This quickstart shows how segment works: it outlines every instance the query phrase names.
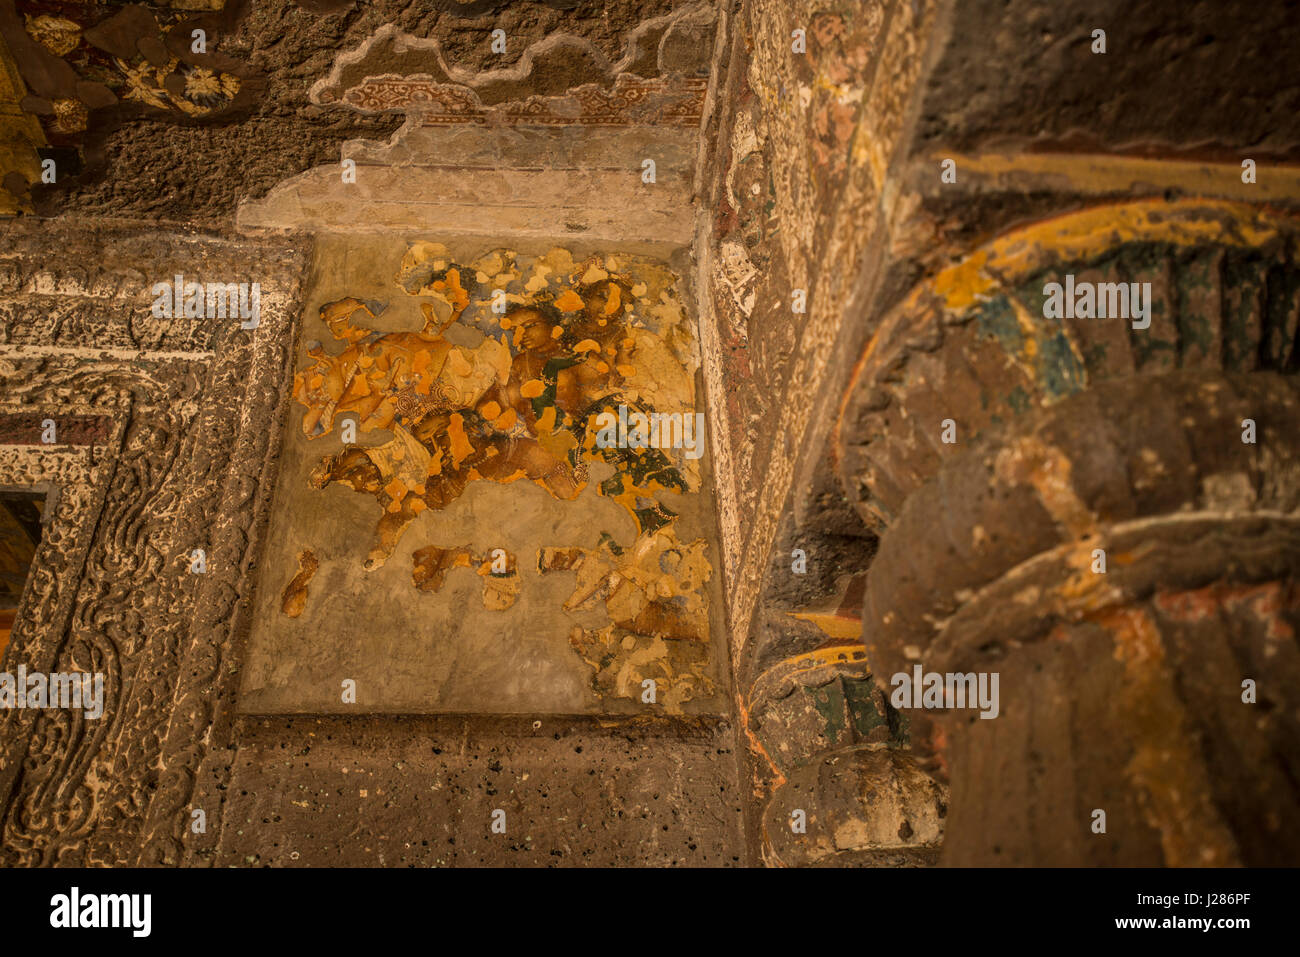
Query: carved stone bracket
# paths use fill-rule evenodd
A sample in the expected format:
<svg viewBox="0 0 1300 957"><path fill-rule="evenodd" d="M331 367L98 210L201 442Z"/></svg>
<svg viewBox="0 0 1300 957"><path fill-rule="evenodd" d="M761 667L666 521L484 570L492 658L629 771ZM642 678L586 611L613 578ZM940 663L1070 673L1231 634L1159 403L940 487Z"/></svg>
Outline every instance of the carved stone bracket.
<svg viewBox="0 0 1300 957"><path fill-rule="evenodd" d="M918 286L881 324L862 355L841 406L834 444L844 490L871 528L884 528L911 492L936 473L944 458L1012 424L1022 415L1097 384L1136 374L1198 368L1231 371L1294 370L1299 362L1294 335L1298 307L1289 291L1300 276L1294 257L1300 218L1260 207L1214 200L1149 201L1095 207L1024 227L997 238ZM1049 318L1043 290L1051 282L1065 283L1067 274L1082 283L1150 283L1149 327L1138 329L1132 316ZM955 442L943 442L943 421L953 421Z"/></svg>

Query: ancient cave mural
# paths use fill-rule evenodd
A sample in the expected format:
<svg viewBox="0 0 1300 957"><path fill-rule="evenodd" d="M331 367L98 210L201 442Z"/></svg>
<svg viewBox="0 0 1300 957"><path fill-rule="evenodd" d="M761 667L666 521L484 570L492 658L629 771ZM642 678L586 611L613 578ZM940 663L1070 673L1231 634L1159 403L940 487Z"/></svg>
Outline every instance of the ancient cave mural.
<svg viewBox="0 0 1300 957"><path fill-rule="evenodd" d="M43 495L27 492L0 493L0 657L8 644L26 582L31 570L42 536L42 521L45 510L45 500Z"/></svg>
<svg viewBox="0 0 1300 957"><path fill-rule="evenodd" d="M24 104L41 119L51 144L79 146L92 110L112 106L118 101L150 108L175 118L206 119L227 111L242 87L241 70L231 59L207 50L206 36L216 24L200 17L223 10L223 2L171 4L172 10L131 5L104 17L104 8L29 0L17 4L25 34L31 43L24 52L28 72L46 83ZM199 49L192 35L195 29L205 29L203 49Z"/></svg>
<svg viewBox="0 0 1300 957"><path fill-rule="evenodd" d="M574 624L569 644L594 671L590 687L600 696L639 697L646 677L672 688L656 702L673 711L695 696L717 691L705 673L709 638L707 586L712 573L705 540L678 541L675 513L660 493L698 491L703 436L667 430L651 444L598 442L601 427L615 416L694 417L695 341L677 296L676 277L662 265L622 255L575 258L563 248L530 258L501 248L471 262L457 262L441 244L422 242L409 246L397 272L397 285L419 300L425 326L417 332L377 332L370 326L387 304L348 297L324 304L320 317L343 349L333 354L321 343L308 343L309 362L295 374L293 396L306 409L301 428L309 440L340 430L344 449L317 462L308 483L317 490L338 483L374 499L379 506L373 538L358 559L368 572L385 565L408 528L424 511L447 509L474 482L533 483L558 501L572 502L589 486L624 509L638 530L632 543L605 531L596 550L559 542L539 549L535 574L573 570L579 581L564 610L603 608L611 624L602 630ZM413 552L412 584L420 592L437 592L452 568L474 567L484 579L483 602L487 609L511 608L519 592L520 571L514 554L480 554L471 548L428 545ZM391 433L387 441L365 445L366 434ZM291 615L288 588L282 611Z"/></svg>
<svg viewBox="0 0 1300 957"><path fill-rule="evenodd" d="M436 592L440 590L450 570L456 567L473 567L483 579L483 603L486 608L501 610L513 606L518 596L519 581L515 556L503 549L493 549L490 555L476 557L469 547L445 548L426 546L413 553L413 582L420 591Z"/></svg>
<svg viewBox="0 0 1300 957"><path fill-rule="evenodd" d="M299 571L285 588L282 594L281 610L287 616L293 618L300 616L306 605L310 582L319 568L319 561L311 549L304 549L298 555Z"/></svg>
<svg viewBox="0 0 1300 957"><path fill-rule="evenodd" d="M247 113L265 90L265 80L255 69L217 49L231 33L244 5L225 10L225 0L181 0L147 5L70 3L57 0L17 0L16 4L0 5L0 102L6 106L0 129L9 145L0 147L0 214L32 210L35 191L68 185L102 170L107 161L106 138L123 123L138 120L191 124L229 121Z"/></svg>
<svg viewBox="0 0 1300 957"><path fill-rule="evenodd" d="M695 696L711 697L717 689L705 673L709 637L705 586L711 573L703 540L680 544L670 523L641 533L631 550L622 548L605 536L597 549L543 548L538 557L538 570L543 573L573 569L577 574L577 585L563 605L566 610L603 605L613 624L598 631L576 626L570 631L569 644L595 671L593 687L600 694L628 698L642 695L646 678L665 685L660 703L669 711L680 710L681 703Z"/></svg>

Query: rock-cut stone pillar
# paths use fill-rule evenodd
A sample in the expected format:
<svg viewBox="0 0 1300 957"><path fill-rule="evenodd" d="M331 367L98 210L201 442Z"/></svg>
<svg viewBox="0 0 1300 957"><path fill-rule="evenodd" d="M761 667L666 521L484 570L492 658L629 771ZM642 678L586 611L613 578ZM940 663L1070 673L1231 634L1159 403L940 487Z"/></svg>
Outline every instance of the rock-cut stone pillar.
<svg viewBox="0 0 1300 957"><path fill-rule="evenodd" d="M1279 865L1300 857L1300 384L1295 377L1300 316L1291 220L1247 207L1187 201L1094 209L1004 236L916 291L884 324L862 360L838 422L841 477L864 518L882 532L867 584L863 631L871 671L887 697L919 689L907 712L921 764L951 787L941 862L956 865ZM1151 282L1150 325L1118 317L1051 318L1041 290L1067 274L1086 282ZM957 693L982 687L992 700L960 702Z"/></svg>

